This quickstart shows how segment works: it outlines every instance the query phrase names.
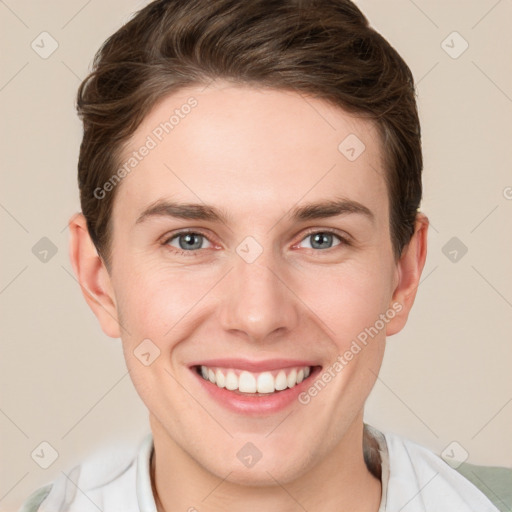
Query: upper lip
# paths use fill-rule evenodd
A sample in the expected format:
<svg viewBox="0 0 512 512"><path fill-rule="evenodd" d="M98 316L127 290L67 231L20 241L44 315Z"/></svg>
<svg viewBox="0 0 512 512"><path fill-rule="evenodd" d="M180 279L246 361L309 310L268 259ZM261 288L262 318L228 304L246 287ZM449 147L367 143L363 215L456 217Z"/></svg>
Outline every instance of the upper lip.
<svg viewBox="0 0 512 512"><path fill-rule="evenodd" d="M218 358L216 359L203 360L190 364L191 367L198 366L217 367L237 369L253 372L258 372L269 371L293 367L299 367L314 366L318 364L309 360L287 359L268 359L258 361L240 358Z"/></svg>

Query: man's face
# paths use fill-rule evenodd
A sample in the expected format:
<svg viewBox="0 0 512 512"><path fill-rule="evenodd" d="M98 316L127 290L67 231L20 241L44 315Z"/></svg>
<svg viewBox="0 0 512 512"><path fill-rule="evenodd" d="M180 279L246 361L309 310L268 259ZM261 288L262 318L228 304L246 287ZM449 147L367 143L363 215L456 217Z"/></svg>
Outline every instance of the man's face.
<svg viewBox="0 0 512 512"><path fill-rule="evenodd" d="M376 379L383 355L386 334L397 330L391 312L398 273L390 239L388 202L379 136L371 121L358 119L318 99L305 98L295 93L219 84L188 88L162 100L148 115L125 149L123 164L138 150L139 161L120 184L114 204L111 278L126 361L136 389L149 410L156 444L182 452L214 475L245 483L286 482L299 476L326 457L357 450L364 403ZM303 374L310 376L296 385L293 373ZM206 376L214 376L217 384L202 378L201 365ZM179 205L197 205L179 213ZM161 128L175 114L171 128ZM253 394L258 383L263 393Z"/></svg>

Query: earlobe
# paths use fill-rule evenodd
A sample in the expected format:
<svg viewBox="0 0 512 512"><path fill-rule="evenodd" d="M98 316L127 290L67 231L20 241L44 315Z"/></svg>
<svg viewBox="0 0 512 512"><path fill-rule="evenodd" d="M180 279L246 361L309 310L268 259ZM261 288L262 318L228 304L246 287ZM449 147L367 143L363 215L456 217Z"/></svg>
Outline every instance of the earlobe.
<svg viewBox="0 0 512 512"><path fill-rule="evenodd" d="M100 322L101 327L105 334L113 338L120 338L120 327L115 298L110 276L92 241L88 231L85 217L81 213L73 216L69 222L70 240L69 251L71 263L85 299L91 309Z"/></svg>
<svg viewBox="0 0 512 512"><path fill-rule="evenodd" d="M397 304L401 306L394 308L400 312L387 324L386 335L390 336L399 332L405 326L410 311L413 305L426 259L427 249L428 218L423 214L419 213L416 218L414 234L408 244L403 250L397 265L397 283L394 290L392 300L392 304Z"/></svg>

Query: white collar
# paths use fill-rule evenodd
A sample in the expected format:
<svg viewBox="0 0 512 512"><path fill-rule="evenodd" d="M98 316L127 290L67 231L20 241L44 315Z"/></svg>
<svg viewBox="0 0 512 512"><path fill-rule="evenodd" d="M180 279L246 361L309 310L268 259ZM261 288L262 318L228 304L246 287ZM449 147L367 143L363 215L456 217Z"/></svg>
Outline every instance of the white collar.
<svg viewBox="0 0 512 512"><path fill-rule="evenodd" d="M153 438L150 432L144 439L141 445L137 458L136 485L137 500L139 506L140 512L157 512L157 508L155 502L152 489L151 476L151 457L154 449Z"/></svg>

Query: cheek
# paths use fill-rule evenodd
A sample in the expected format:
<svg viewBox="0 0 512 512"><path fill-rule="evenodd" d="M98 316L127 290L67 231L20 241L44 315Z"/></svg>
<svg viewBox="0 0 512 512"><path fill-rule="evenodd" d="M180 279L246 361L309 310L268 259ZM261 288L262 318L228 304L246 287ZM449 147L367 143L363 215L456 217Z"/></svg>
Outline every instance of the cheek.
<svg viewBox="0 0 512 512"><path fill-rule="evenodd" d="M201 298L211 287L210 280L197 278L183 270L170 272L168 268L153 268L149 266L142 267L134 265L127 275L119 276L118 301L118 310L125 331L122 337L122 346L127 366L136 389L142 399L151 410L157 410L159 406L159 394L154 391L161 389L163 384L174 390L175 383L171 375L175 375L175 368L172 360L168 357L190 333L192 327L189 321L197 321L197 315L200 310L197 306ZM175 401L173 406L186 405L186 401L180 393L176 393ZM145 364L144 356L149 353L149 361L149 365Z"/></svg>
<svg viewBox="0 0 512 512"><path fill-rule="evenodd" d="M216 280L211 271L207 269L203 272L191 271L184 269L175 270L159 266L138 266L134 265L128 274L119 278L118 309L124 325L129 333L126 337L130 344L140 342L144 338L149 338L159 345L162 350L169 349L164 344L176 338L189 316L196 316L200 310L200 301L214 285Z"/></svg>
<svg viewBox="0 0 512 512"><path fill-rule="evenodd" d="M316 269L311 279L302 279L296 284L300 285L298 295L304 298L304 302L309 305L312 311L317 314L329 335L342 348L346 344L351 342L357 335L367 327L372 326L389 307L392 294L392 272L389 267L382 263L375 261L370 264L355 262L351 265L341 266L337 269L333 268L322 270Z"/></svg>

